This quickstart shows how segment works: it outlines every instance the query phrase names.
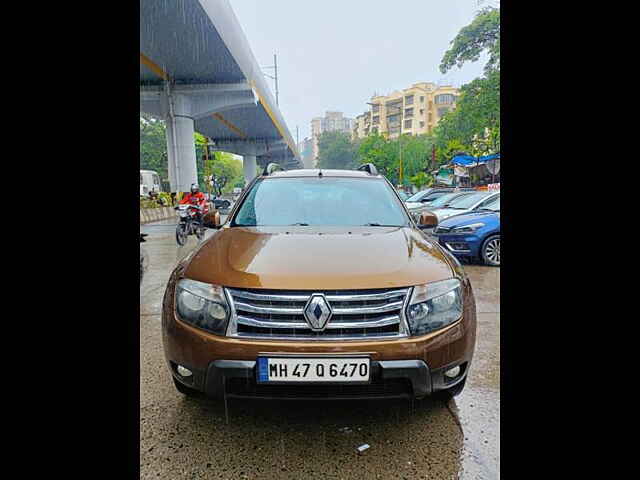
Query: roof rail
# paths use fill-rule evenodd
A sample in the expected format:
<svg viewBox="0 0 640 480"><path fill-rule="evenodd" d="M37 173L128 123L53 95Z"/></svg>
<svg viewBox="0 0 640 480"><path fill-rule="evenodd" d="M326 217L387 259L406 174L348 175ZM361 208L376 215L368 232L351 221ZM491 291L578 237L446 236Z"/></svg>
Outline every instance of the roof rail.
<svg viewBox="0 0 640 480"><path fill-rule="evenodd" d="M265 168L262 175L266 176L270 175L276 171L280 171L283 170L281 166L279 164L275 163L269 163Z"/></svg>
<svg viewBox="0 0 640 480"><path fill-rule="evenodd" d="M367 163L362 165L356 170L364 171L368 172L371 175L378 175L378 173L377 169L373 163Z"/></svg>

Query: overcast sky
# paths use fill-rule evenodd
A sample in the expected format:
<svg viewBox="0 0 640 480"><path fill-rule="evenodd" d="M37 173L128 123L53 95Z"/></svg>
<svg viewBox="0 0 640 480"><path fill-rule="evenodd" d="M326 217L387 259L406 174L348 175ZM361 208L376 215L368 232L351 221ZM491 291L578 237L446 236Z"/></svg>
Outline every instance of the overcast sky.
<svg viewBox="0 0 640 480"><path fill-rule="evenodd" d="M476 0L229 0L260 66L273 65L273 54L277 52L278 60L280 109L295 140L298 125L300 140L310 135L310 122L313 117L324 115L325 111L341 111L352 118L368 109L366 103L374 93L387 94L421 81L442 82L446 80L458 86L482 74L484 59L442 75L437 68L451 41L462 27L470 23L479 7ZM274 82L267 77L267 82L274 92ZM273 69L265 69L266 73L273 75Z"/></svg>

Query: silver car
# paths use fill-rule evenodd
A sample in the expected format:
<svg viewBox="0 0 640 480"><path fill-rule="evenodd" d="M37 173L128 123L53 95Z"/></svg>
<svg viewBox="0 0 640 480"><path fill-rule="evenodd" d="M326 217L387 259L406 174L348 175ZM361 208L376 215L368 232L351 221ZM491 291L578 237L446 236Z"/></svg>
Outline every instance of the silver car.
<svg viewBox="0 0 640 480"><path fill-rule="evenodd" d="M499 198L501 192L479 191L468 195L459 197L448 203L446 207L433 209L433 213L437 216L439 222L453 215L463 214L475 209L480 208L494 201Z"/></svg>

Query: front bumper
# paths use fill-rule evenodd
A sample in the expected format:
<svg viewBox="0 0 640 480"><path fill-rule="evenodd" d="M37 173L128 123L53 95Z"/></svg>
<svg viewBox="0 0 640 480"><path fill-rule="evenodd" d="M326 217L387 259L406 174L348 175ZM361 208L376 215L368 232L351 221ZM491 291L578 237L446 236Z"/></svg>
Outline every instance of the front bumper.
<svg viewBox="0 0 640 480"><path fill-rule="evenodd" d="M421 360L406 360L372 361L371 383L367 385L349 385L305 384L273 385L256 383L256 362L252 360L217 360L210 363L206 370L193 369L191 377L183 377L177 372L175 363L170 362L172 374L176 380L191 388L200 391L213 398L245 398L307 400L326 400L396 398L422 398L437 391L449 388L460 382L466 377L468 362L451 364L444 368L432 370ZM454 379L447 378L443 372L457 365L461 365L461 373Z"/></svg>
<svg viewBox="0 0 640 480"><path fill-rule="evenodd" d="M476 312L474 294L467 280L463 285L465 302L461 319L448 327L419 337L405 337L393 339L338 341L244 339L214 335L184 323L175 316L174 302L175 278L171 278L165 293L162 312L162 335L165 357L172 374L177 381L214 397L226 396L272 398L300 398L299 392L308 393L307 397L328 398L421 397L452 386L466 376L467 366L472 362L476 332ZM255 365L258 356L285 354L292 356L319 355L330 357L359 354L371 358L372 374L368 390L360 385L350 385L329 389L327 384L256 385ZM442 372L458 365L462 366L462 373L452 382L446 382ZM194 372L192 377L182 378L176 370L178 364Z"/></svg>

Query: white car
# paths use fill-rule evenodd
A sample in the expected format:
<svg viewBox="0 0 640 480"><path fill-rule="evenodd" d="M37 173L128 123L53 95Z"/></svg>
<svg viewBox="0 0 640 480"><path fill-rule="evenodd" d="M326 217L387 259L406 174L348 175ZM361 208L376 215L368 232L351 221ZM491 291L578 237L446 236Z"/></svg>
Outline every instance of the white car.
<svg viewBox="0 0 640 480"><path fill-rule="evenodd" d="M438 208L433 210L433 212L437 217L439 222L451 216L465 213L480 208L491 203L500 196L500 192L483 191L479 191L470 195L466 195L455 199L448 204L446 208Z"/></svg>

